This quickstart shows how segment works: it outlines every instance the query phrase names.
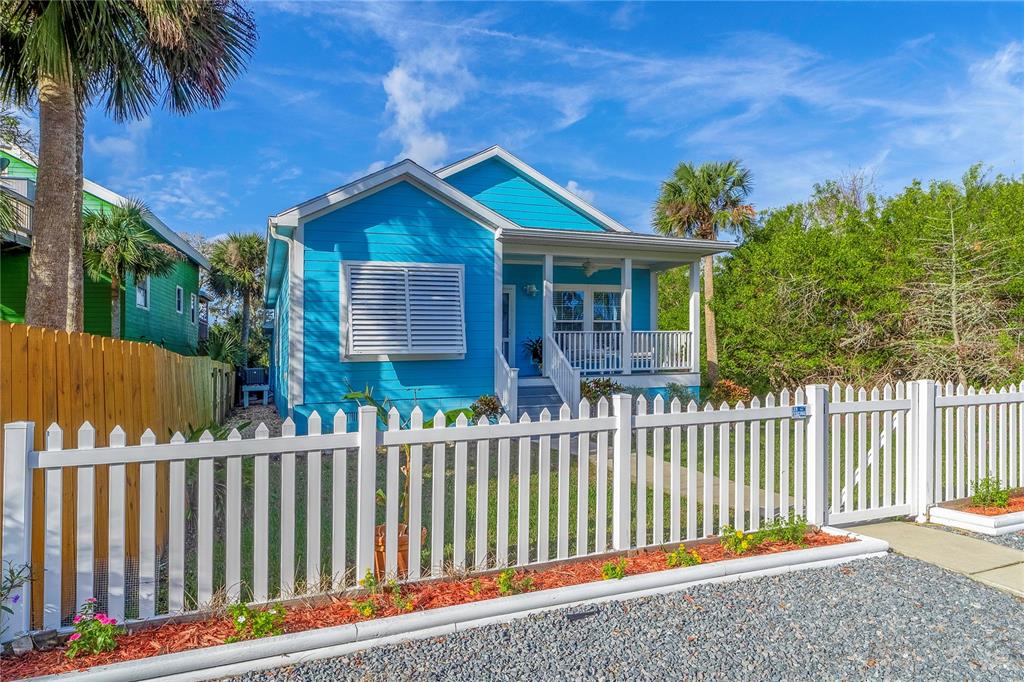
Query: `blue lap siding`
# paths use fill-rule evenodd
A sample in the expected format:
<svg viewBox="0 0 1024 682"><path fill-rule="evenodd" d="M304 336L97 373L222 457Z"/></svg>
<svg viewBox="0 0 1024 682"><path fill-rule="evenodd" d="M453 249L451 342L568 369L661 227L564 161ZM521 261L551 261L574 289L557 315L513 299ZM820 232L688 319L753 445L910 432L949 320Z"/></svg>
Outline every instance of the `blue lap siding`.
<svg viewBox="0 0 1024 682"><path fill-rule="evenodd" d="M493 210L521 226L536 228L571 230L604 231L603 227L559 198L528 179L502 160L493 158L465 169L447 178L446 181Z"/></svg>
<svg viewBox="0 0 1024 682"><path fill-rule="evenodd" d="M436 411L469 406L479 395L493 393L494 315L494 233L407 182L400 182L348 205L304 223L304 308L304 397L294 412L301 431L311 410L319 410L326 428L340 407L349 414L349 428L354 428L356 403L342 399L346 392L372 386L374 398L391 400L406 419L416 403L429 417ZM340 317L340 273L342 261L361 261L460 264L464 266L466 353L462 359L426 359L404 360L394 355L390 361L343 361L340 355L343 329Z"/></svg>

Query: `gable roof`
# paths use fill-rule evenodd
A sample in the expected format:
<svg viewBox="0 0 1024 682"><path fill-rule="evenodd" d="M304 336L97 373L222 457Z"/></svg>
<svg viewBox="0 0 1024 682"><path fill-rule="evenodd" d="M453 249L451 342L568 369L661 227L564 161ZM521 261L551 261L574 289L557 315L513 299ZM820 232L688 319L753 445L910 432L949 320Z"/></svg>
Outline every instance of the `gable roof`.
<svg viewBox="0 0 1024 682"><path fill-rule="evenodd" d="M153 213L149 213L145 220L148 226L161 237L183 253L191 260L202 268L209 270L211 266L208 260L178 234ZM116 205L128 201L125 197L84 177L83 182L83 191L87 192L108 203ZM0 149L37 169L38 164L35 158L27 152L13 145L3 145Z"/></svg>
<svg viewBox="0 0 1024 682"><path fill-rule="evenodd" d="M446 179L464 170L491 159L497 158L573 207L609 231L614 232L631 233L631 230L541 173L498 145L491 147L435 171L437 177Z"/></svg>
<svg viewBox="0 0 1024 682"><path fill-rule="evenodd" d="M503 229L519 229L516 224L447 183L409 159L400 162L294 206L270 218L270 222L277 226L297 226L299 219L321 214L343 204L356 200L365 194L396 182L407 181L464 213L476 221L495 231Z"/></svg>

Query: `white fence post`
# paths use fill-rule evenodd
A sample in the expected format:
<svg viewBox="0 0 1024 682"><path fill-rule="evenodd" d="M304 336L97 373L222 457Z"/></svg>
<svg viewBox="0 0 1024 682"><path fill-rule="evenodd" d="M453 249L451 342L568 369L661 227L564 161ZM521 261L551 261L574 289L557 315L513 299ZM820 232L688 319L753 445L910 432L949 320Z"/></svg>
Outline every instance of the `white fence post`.
<svg viewBox="0 0 1024 682"><path fill-rule="evenodd" d="M829 420L828 409L828 387L824 385L810 385L805 388L807 408L810 414L806 434L806 510L808 522L819 527L826 523L828 506L826 476L827 449ZM832 472L833 477L837 472Z"/></svg>
<svg viewBox="0 0 1024 682"><path fill-rule="evenodd" d="M613 466L612 544L614 550L625 550L630 548L631 503L632 419L632 395L625 393L620 393L613 396L616 427L614 435Z"/></svg>
<svg viewBox="0 0 1024 682"><path fill-rule="evenodd" d="M3 521L4 530L2 555L3 565L0 569L6 571L9 566L17 570L24 566L29 566L31 561L32 483L32 468L30 460L34 441L34 423L22 421L4 425L4 478ZM5 639L12 639L29 631L31 614L31 583L27 582L9 595L8 603L11 613L0 611L0 631Z"/></svg>
<svg viewBox="0 0 1024 682"><path fill-rule="evenodd" d="M916 399L912 404L912 408L916 413L916 435L913 456L915 460L914 475L911 479L916 490L915 505L917 512L916 522L922 523L927 521L929 508L934 499L934 488L933 484L936 435L936 383L931 380L920 380L915 382L918 386Z"/></svg>
<svg viewBox="0 0 1024 682"><path fill-rule="evenodd" d="M376 480L377 410L371 406L360 406L358 414L358 427L359 441L357 458L356 525L356 580L362 580L368 571L373 572L376 493Z"/></svg>

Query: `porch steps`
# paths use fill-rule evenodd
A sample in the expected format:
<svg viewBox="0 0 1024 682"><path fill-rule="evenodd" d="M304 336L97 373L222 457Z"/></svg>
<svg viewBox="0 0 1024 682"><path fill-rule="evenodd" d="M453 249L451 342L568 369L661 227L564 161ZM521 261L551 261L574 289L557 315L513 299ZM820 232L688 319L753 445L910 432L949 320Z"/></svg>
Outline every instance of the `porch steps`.
<svg viewBox="0 0 1024 682"><path fill-rule="evenodd" d="M513 418L517 421L522 413L527 413L533 421L539 420L541 411L545 408L549 410L552 420L557 419L562 401L551 381L539 382L535 379L528 384L520 384L518 388L518 408L519 414Z"/></svg>

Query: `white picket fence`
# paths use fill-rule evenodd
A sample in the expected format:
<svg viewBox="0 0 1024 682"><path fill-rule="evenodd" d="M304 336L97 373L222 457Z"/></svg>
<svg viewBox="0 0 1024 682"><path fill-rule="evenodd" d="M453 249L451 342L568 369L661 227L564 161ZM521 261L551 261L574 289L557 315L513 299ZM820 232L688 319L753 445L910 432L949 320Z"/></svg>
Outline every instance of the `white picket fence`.
<svg viewBox="0 0 1024 682"><path fill-rule="evenodd" d="M691 540L718 533L725 526L755 530L771 518L803 515L818 526L913 514L922 518L931 504L965 495L978 478L995 475L1007 486L1024 485L1024 386L979 392L921 381L870 391L816 385L731 407L636 400L623 393L593 406L581 400L575 418L565 404L557 417L471 423L463 416L449 426L439 412L428 429L418 408L404 426L394 410L383 429L373 408L360 408L351 432L348 414L336 413L331 434L322 434L320 415L310 416L307 435L298 437L290 419L274 439L262 424L252 440L235 433L216 443L209 434L190 444L179 435L162 445L147 431L139 445L128 446L119 427L110 436L111 447L94 448L95 432L87 423L77 432L75 449L64 449L64 435L56 425L47 430L46 451L32 451L34 424L22 422L5 425L3 560L15 566L31 562L30 540L33 523L45 526L44 561L33 573L43 584L43 628L67 626L75 605L94 595L112 618L138 620L198 610L219 598L257 602L348 588L374 567L376 535L383 533L384 574L406 580L539 564L554 560ZM108 467L108 542L101 562L94 544L96 467ZM138 560L128 560L126 466L139 467ZM156 553L158 462L170 462L166 555ZM68 468L77 480L74 529L63 528L62 485ZM25 587L9 621L8 637L30 629L30 590ZM46 514L31 517L33 471L44 470ZM63 573L65 540L73 535L74 574ZM402 525L421 532L399 533Z"/></svg>

